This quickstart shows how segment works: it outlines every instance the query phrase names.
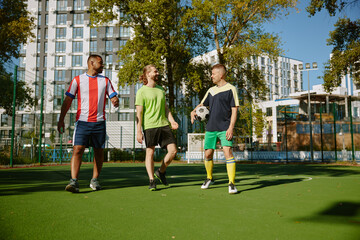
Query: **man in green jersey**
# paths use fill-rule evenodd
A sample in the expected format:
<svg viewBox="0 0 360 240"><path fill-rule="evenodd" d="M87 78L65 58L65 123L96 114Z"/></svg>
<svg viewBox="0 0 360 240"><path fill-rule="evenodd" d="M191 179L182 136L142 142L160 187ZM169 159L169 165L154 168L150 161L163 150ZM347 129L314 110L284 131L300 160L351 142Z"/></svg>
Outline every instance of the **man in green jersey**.
<svg viewBox="0 0 360 240"><path fill-rule="evenodd" d="M141 75L139 80L145 84L136 92L136 102L135 102L137 114L137 142L142 143L145 137L146 153L145 163L150 182L149 187L151 191L156 190L156 184L154 176L160 180L164 185L168 185L166 179L166 169L175 157L177 152L176 141L170 129L178 129L178 124L174 119L165 102L165 92L163 88L156 83L159 73L154 65L147 65L143 70L143 74ZM158 144L168 151L163 160L160 168L154 173L154 156L155 148ZM170 121L171 128L168 126Z"/></svg>
<svg viewBox="0 0 360 240"><path fill-rule="evenodd" d="M226 81L226 69L224 65L220 64L217 64L212 67L212 73L211 77L215 86L211 87L206 93L200 104L191 112L191 122L193 123L196 116L196 109L201 106L206 106L210 108L209 119L206 126L205 141L204 145L205 153L205 161L204 161L207 174L207 177L200 189L207 189L214 182L212 174L213 168L213 156L216 146L217 138L220 139L223 150L226 160L226 164L229 181L229 193L234 194L238 192L235 186L235 179L236 165L232 150L232 141L234 128L237 116L237 109L239 105L238 97L236 88Z"/></svg>

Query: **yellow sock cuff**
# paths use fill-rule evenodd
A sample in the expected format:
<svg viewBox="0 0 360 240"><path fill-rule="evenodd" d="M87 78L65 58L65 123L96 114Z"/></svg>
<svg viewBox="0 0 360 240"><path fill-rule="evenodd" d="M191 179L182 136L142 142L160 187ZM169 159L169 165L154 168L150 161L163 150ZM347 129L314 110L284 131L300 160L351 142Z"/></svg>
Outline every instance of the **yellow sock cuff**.
<svg viewBox="0 0 360 240"><path fill-rule="evenodd" d="M235 163L235 159L233 156L232 158L226 159L226 163L228 164L233 163Z"/></svg>

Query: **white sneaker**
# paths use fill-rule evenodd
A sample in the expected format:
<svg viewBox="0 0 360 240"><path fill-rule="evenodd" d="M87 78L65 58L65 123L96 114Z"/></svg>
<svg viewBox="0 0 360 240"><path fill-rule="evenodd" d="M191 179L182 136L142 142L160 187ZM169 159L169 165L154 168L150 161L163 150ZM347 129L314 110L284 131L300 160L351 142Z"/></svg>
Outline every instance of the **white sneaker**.
<svg viewBox="0 0 360 240"><path fill-rule="evenodd" d="M232 182L229 184L229 194L236 194L238 192L236 188Z"/></svg>
<svg viewBox="0 0 360 240"><path fill-rule="evenodd" d="M201 187L201 189L208 189L210 185L211 185L215 182L211 179L209 179L207 178L204 182Z"/></svg>

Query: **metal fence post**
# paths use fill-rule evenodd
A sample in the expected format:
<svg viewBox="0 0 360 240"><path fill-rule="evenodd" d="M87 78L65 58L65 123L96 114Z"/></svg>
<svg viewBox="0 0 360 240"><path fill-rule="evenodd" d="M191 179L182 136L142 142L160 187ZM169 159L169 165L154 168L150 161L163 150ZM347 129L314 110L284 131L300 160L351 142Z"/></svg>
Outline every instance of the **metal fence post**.
<svg viewBox="0 0 360 240"><path fill-rule="evenodd" d="M16 97L16 93L17 75L17 65L15 65L14 72L14 81L13 94L13 98L12 115L12 126L11 141L11 145L10 162L10 167L13 167L13 155L14 143L15 125L15 119L16 115L15 113Z"/></svg>

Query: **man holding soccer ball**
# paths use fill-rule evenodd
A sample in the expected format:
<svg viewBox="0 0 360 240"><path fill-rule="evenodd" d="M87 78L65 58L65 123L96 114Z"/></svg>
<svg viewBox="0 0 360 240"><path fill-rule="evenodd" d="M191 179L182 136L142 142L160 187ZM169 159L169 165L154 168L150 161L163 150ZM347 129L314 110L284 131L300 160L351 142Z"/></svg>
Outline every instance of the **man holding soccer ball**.
<svg viewBox="0 0 360 240"><path fill-rule="evenodd" d="M232 141L234 128L237 116L237 109L239 105L238 97L236 88L226 81L226 67L222 64L217 64L212 67L212 73L211 77L213 82L216 86L211 87L206 93L200 104L191 112L191 122L193 123L197 116L196 109L202 106L206 106L210 108L210 115L206 126L205 141L204 145L205 153L205 161L204 161L207 174L207 177L200 189L207 189L214 182L212 174L213 168L213 156L216 146L217 138L220 139L223 150L226 160L226 164L229 181L228 189L230 194L234 194L238 192L235 186L235 179L236 165L232 150Z"/></svg>

